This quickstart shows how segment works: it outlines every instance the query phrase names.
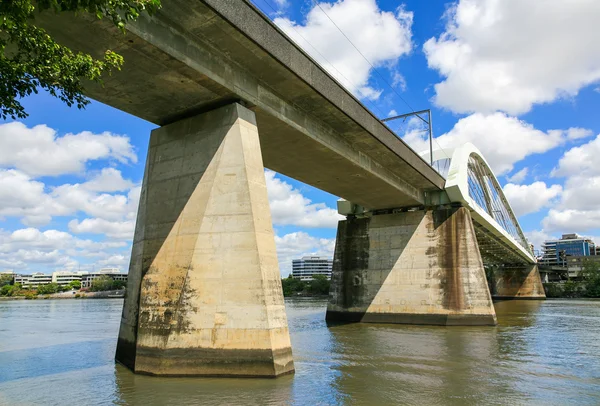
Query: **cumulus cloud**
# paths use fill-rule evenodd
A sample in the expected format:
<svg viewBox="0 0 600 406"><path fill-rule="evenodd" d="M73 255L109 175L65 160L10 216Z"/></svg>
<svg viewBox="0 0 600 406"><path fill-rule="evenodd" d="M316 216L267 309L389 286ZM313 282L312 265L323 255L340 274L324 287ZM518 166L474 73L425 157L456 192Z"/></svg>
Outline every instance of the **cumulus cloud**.
<svg viewBox="0 0 600 406"><path fill-rule="evenodd" d="M362 57L361 53L376 67L384 66L389 68L393 67L401 56L409 54L412 48L411 31L414 14L399 6L393 13L380 10L375 0L341 0L334 3L320 3L309 11L304 22L300 23L281 17L273 19L278 26L345 87L359 97L371 100L378 99L383 90L370 87L368 81L373 67ZM402 77L398 72L394 77L394 83L400 88L406 85ZM344 35L360 50L357 51ZM343 35L336 25L342 30Z"/></svg>
<svg viewBox="0 0 600 406"><path fill-rule="evenodd" d="M437 38L430 38L423 47L430 68L436 69L445 79L435 85L436 94L434 99L437 104L458 113L504 111L516 115L529 111L534 104L551 102L561 97L575 96L581 88L600 80L600 44L590 33L597 32L597 23L600 17L600 2L593 0L579 0L576 5L562 0L534 1L510 0L461 0L446 12L447 23L445 31Z"/></svg>
<svg viewBox="0 0 600 406"><path fill-rule="evenodd" d="M295 232L280 236L275 236L275 240L277 249L280 270L283 277L287 277L291 273L292 267L292 260L310 255L332 257L335 247L335 239L321 238L314 237L304 232Z"/></svg>
<svg viewBox="0 0 600 406"><path fill-rule="evenodd" d="M86 131L76 134L68 134L58 137L56 131L44 125L40 125L30 128L20 122L0 123L0 166L14 168L31 176L54 176L65 174L81 173L85 170L87 161L104 159L113 160L120 163L137 162L137 157L128 137L112 134L107 132L96 134Z"/></svg>
<svg viewBox="0 0 600 406"><path fill-rule="evenodd" d="M453 148L460 146L467 142L473 143L482 153L494 171L497 176L511 171L515 163L530 155L544 153L568 141L572 137L574 132L581 134L581 129L551 130L545 132L537 129L528 123L500 112L485 114L477 113L460 119L451 130L435 139L434 147ZM415 151L419 152L428 148L427 133L415 130L405 135L404 139Z"/></svg>
<svg viewBox="0 0 600 406"><path fill-rule="evenodd" d="M337 222L345 217L338 214L336 210L328 207L323 203L313 203L290 185L275 176L275 172L266 169L265 174L270 206L271 210L272 220L275 225L292 225L311 228L332 228L337 227Z"/></svg>
<svg viewBox="0 0 600 406"><path fill-rule="evenodd" d="M528 167L523 168L507 178L508 181L515 184L519 184L522 183L525 179L528 173Z"/></svg>
<svg viewBox="0 0 600 406"><path fill-rule="evenodd" d="M597 157L600 152L600 136L586 144L567 150L559 161L558 166L552 172L553 176L567 177L561 199L548 213L542 222L545 230L556 231L567 230L581 233L600 228L600 208L598 204L600 200L600 168Z"/></svg>
<svg viewBox="0 0 600 406"><path fill-rule="evenodd" d="M553 200L563 191L561 185L552 185L548 187L544 182L539 181L528 185L518 185L510 183L505 185L503 189L504 193L512 208L516 216L520 216L538 211L542 208L551 204Z"/></svg>
<svg viewBox="0 0 600 406"><path fill-rule="evenodd" d="M84 187L88 190L95 192L113 192L129 190L134 187L134 183L130 180L124 179L120 171L114 168L103 168L100 172L96 173L91 179L84 183Z"/></svg>
<svg viewBox="0 0 600 406"><path fill-rule="evenodd" d="M600 153L600 134L595 139L583 145L569 149L560 159L558 163L558 167L553 170L551 174L554 176L566 177L575 175L582 176L591 176L600 175L600 165L597 164Z"/></svg>
<svg viewBox="0 0 600 406"><path fill-rule="evenodd" d="M83 233L94 234L102 234L111 238L132 240L135 228L135 220L117 221L111 221L100 218L87 218L81 221L76 219L69 221L68 226L70 231L77 234Z"/></svg>

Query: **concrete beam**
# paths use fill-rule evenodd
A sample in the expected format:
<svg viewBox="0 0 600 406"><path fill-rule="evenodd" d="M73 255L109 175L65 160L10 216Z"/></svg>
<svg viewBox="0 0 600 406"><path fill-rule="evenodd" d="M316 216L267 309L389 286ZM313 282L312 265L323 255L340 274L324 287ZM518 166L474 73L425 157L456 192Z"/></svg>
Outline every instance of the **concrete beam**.
<svg viewBox="0 0 600 406"><path fill-rule="evenodd" d="M238 104L228 106L168 125L152 132L141 196L130 266L128 285L115 358L136 372L157 375L276 376L294 371L289 335L257 129L254 113Z"/></svg>
<svg viewBox="0 0 600 406"><path fill-rule="evenodd" d="M37 21L64 44L100 57L107 47L121 53L126 62L122 70L105 79L104 86L88 85L86 92L90 97L155 123L163 125L239 100L256 113L265 166L319 188L372 209L418 205L424 203L424 190L442 190L445 180L301 50L248 1L238 0L216 1L196 1L172 0L153 18L143 17L136 23L128 25L129 32L125 36L112 26L110 22L71 16L58 16L46 13L39 16Z"/></svg>

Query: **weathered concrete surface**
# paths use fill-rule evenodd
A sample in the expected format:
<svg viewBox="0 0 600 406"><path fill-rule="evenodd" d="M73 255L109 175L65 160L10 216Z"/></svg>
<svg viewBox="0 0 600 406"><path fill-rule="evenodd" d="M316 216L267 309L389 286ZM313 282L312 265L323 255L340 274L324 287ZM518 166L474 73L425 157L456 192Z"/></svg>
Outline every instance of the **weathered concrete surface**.
<svg viewBox="0 0 600 406"><path fill-rule="evenodd" d="M99 57L109 48L122 54L126 60L122 70L106 77L103 86L89 85L85 91L90 97L159 125L164 125L234 101L242 100L256 113L264 163L266 167L371 209L413 206L424 202L423 190L443 190L444 179L355 98L332 78L247 0L170 0L164 2L161 11L151 18L143 16L138 22L127 24L128 33L124 35L107 20L45 13L36 17L38 23L64 44Z"/></svg>
<svg viewBox="0 0 600 406"><path fill-rule="evenodd" d="M350 218L339 223L334 258L332 284L327 312L327 321L353 321L414 324L457 325L495 325L497 321L474 231L469 211L462 208L417 211L380 215L360 219Z"/></svg>
<svg viewBox="0 0 600 406"><path fill-rule="evenodd" d="M136 372L159 375L204 375L275 376L290 372L294 369L259 142L254 113L238 104L234 104L168 125L152 132L141 196L129 275L128 287L119 336L116 359Z"/></svg>
<svg viewBox="0 0 600 406"><path fill-rule="evenodd" d="M493 271L493 277L491 289L493 299L545 299L546 297L537 265L530 265L521 267L509 268L505 267L501 268L496 267Z"/></svg>

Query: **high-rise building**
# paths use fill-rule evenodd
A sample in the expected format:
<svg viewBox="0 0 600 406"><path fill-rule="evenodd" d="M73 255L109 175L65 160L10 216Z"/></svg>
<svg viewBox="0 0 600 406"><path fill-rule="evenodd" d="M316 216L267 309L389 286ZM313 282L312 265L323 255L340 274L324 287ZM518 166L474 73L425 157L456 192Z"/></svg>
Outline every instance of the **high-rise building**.
<svg viewBox="0 0 600 406"><path fill-rule="evenodd" d="M543 255L540 262L542 265L549 266L559 266L563 265L568 257L581 257L593 255L596 255L596 247L594 242L587 238L581 237L576 234L563 234L559 240L550 240L543 242L542 247Z"/></svg>
<svg viewBox="0 0 600 406"><path fill-rule="evenodd" d="M319 256L306 256L299 259L294 259L292 262L292 277L304 281L308 281L312 280L314 275L325 275L329 281L331 277L333 261L331 258Z"/></svg>

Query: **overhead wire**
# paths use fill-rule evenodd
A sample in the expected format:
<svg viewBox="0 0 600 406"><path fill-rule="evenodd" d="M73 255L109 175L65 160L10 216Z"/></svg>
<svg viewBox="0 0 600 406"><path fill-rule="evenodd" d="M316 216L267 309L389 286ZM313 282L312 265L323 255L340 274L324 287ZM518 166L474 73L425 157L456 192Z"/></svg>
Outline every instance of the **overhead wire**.
<svg viewBox="0 0 600 406"><path fill-rule="evenodd" d="M316 53L336 71L341 77L345 79L352 89L353 88L358 89L359 87L339 71L332 62L331 62L305 37L298 31L294 25L291 25L292 29L297 33L299 37L303 39ZM275 14L278 13L277 9L271 4L269 0L261 0L266 4L272 9ZM381 117L385 115L381 109L375 104L371 103L372 107L373 107L377 110Z"/></svg>
<svg viewBox="0 0 600 406"><path fill-rule="evenodd" d="M389 82L382 74L379 70L361 51L352 41L348 36L338 25L333 19L321 6L316 0L311 0L312 2L327 18L350 44L371 67L374 71L396 96L414 113L415 109L408 102ZM334 64L327 59L311 42L298 31L294 25L291 25L292 28L300 38L301 38L326 62L338 73L340 77L344 78L352 88L358 89L359 87L350 80L337 69ZM431 137L447 159L451 159L440 145L436 138L433 137L433 134L430 134ZM277 9L271 4L269 0L263 0L264 3L268 5L275 14L278 13ZM372 103L371 105L379 112L381 117L386 116L376 104ZM397 135L399 130L403 127L404 120L395 132ZM429 115L428 120L432 120Z"/></svg>

